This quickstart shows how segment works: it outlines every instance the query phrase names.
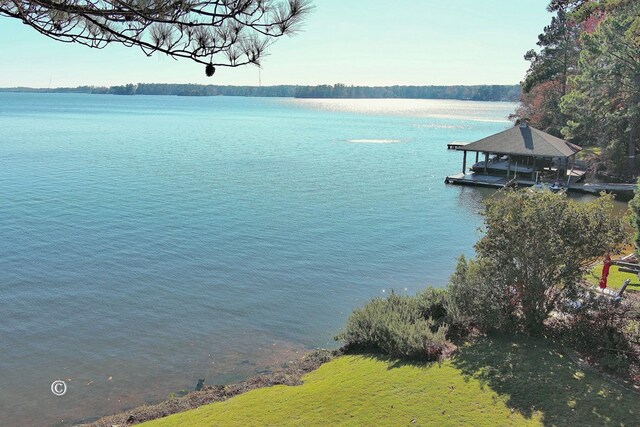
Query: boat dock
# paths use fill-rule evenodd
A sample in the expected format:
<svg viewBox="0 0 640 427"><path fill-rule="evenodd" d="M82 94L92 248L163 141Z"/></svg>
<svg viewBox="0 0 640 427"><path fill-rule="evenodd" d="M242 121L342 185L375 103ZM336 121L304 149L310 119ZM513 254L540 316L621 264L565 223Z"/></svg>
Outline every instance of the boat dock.
<svg viewBox="0 0 640 427"><path fill-rule="evenodd" d="M543 186L549 186L552 181L554 190L561 189L568 191L598 195L602 192L613 193L620 200L631 200L637 187L635 183L583 183L586 173L579 163L576 168L576 155L582 148L569 142L529 126L525 121L515 126L471 143L453 142L447 144L447 149L463 153L461 173L445 177L445 183L449 184L499 188L510 186L530 187L544 181ZM467 167L468 153L475 153L475 162L471 168ZM480 154L485 158L480 162Z"/></svg>
<svg viewBox="0 0 640 427"><path fill-rule="evenodd" d="M634 195L636 184L620 183L586 183L578 182L585 173L582 171L573 171L567 187L566 178L562 185L566 190L581 193L597 195L604 191L605 192L615 194L619 200L630 200ZM530 187L535 185L535 181L529 179L509 178L505 176L487 175L479 173L460 173L445 177L445 183L449 184L496 188L496 189L503 188L509 185L515 185L521 187Z"/></svg>

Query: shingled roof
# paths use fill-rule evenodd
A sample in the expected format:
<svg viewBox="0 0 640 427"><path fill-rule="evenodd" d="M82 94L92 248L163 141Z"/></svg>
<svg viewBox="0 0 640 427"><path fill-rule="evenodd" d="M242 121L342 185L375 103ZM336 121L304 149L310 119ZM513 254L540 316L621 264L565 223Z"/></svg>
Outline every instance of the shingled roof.
<svg viewBox="0 0 640 427"><path fill-rule="evenodd" d="M514 126L506 130L460 147L459 150L491 153L498 154L517 155L541 157L555 157L566 158L571 156L582 150L581 147L529 126L521 125L519 126Z"/></svg>

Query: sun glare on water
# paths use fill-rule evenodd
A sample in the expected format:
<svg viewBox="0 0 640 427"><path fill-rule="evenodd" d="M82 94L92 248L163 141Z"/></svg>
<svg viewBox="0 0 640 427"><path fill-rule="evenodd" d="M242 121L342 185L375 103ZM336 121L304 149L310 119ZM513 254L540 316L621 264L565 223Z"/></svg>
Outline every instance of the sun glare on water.
<svg viewBox="0 0 640 427"><path fill-rule="evenodd" d="M293 103L300 107L321 110L339 112L349 112L361 114L423 118L432 118L448 120L462 120L484 122L508 123L507 117L500 118L499 114L505 110L505 102L481 102L454 100L406 99L289 99L285 102Z"/></svg>

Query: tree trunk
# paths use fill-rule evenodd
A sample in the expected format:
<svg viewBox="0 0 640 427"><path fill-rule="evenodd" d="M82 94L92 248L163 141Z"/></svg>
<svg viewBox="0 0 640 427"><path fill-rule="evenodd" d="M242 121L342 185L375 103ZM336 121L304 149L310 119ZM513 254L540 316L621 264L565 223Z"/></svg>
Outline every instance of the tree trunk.
<svg viewBox="0 0 640 427"><path fill-rule="evenodd" d="M632 177L636 176L636 158L635 154L636 150L636 145L638 137L638 129L637 118L633 117L630 125L629 140L629 148L628 152L629 160L629 173Z"/></svg>
<svg viewBox="0 0 640 427"><path fill-rule="evenodd" d="M628 148L629 168L630 175L635 178L636 174L636 149L639 133L640 109L640 73L636 73L634 77L635 85L635 89L632 95L630 117L629 144Z"/></svg>

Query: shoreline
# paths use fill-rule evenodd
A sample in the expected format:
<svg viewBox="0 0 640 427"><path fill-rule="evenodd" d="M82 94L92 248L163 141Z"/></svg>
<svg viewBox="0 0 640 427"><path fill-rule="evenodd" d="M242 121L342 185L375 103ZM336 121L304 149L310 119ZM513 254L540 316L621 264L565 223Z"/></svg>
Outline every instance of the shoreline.
<svg viewBox="0 0 640 427"><path fill-rule="evenodd" d="M272 374L255 376L239 383L222 386L208 386L201 391L157 405L142 407L101 419L89 425L96 426L133 425L186 411L190 413L176 416L162 425L242 425L253 419L256 425L280 425L281 416L293 414L287 425L334 425L345 419L357 424L372 425L371 420L377 420L382 424L396 424L399 419L406 419L408 424L429 420L427 425L456 424L486 424L504 416L504 425L530 425L517 420L547 419L553 424L570 425L593 421L594 414L590 408L599 407L601 412L616 405L612 420L633 420L637 388L618 377L606 373L586 357L551 338L521 334L497 333L477 336L455 356L439 362L410 362L376 353L345 352L345 347L338 350L317 350ZM275 385L300 386L295 389L281 388L275 393L263 390L232 403L230 413L218 412L219 407L188 411L201 406L226 400L252 390L269 387ZM317 401L319 393L329 393L317 407L326 406L319 412L308 409ZM329 408L332 401L344 402L346 407L336 412ZM594 390L608 390L604 395L594 400L592 396ZM566 407L565 399L577 399L576 407ZM549 397L558 386L560 397ZM522 388L533 389L531 393L522 394ZM393 388L395 398L385 393ZM303 384L300 377L309 373ZM150 417L149 410L157 411ZM416 392L422 395L415 400Z"/></svg>
<svg viewBox="0 0 640 427"><path fill-rule="evenodd" d="M80 427L110 427L114 425L132 425L168 416L177 413L182 412L215 402L219 402L255 389L280 385L296 386L302 384L302 377L306 374L315 370L323 364L332 360L343 353L342 349L331 350L325 349L317 349L289 363L285 366L266 373L252 376L242 381L223 385L204 385L200 391L192 391L183 396L170 398L159 403L151 405L143 405L112 415L101 417L90 423L73 424Z"/></svg>

